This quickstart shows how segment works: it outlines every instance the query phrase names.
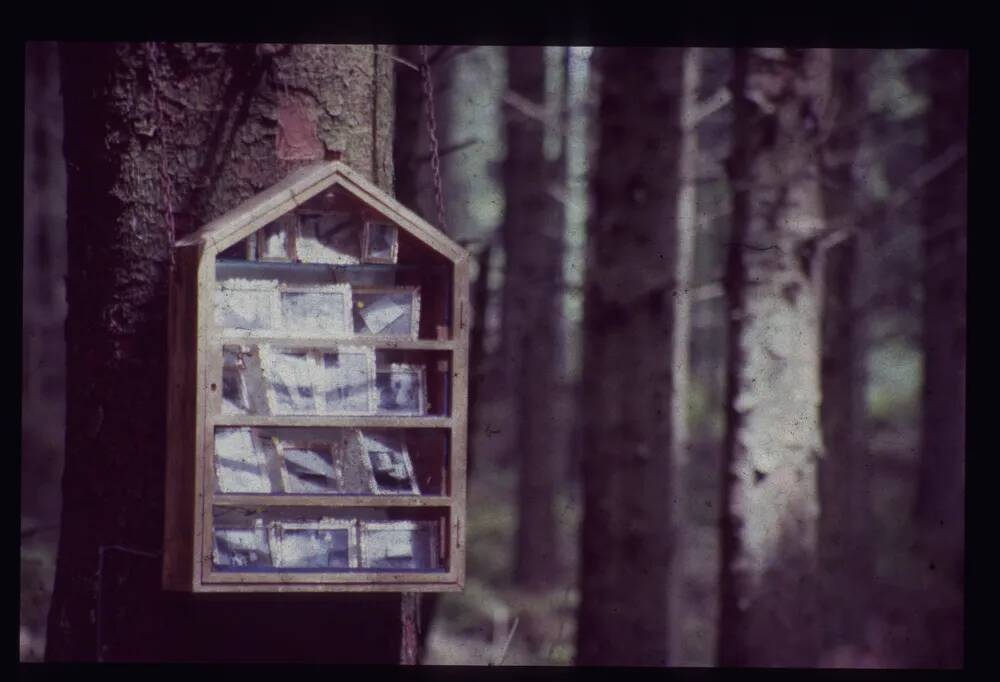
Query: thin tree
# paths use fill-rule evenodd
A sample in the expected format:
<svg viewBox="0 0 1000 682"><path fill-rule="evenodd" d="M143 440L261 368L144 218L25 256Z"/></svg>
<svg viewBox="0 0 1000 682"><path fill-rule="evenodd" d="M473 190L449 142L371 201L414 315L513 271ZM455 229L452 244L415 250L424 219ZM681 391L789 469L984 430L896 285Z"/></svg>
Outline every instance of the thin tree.
<svg viewBox="0 0 1000 682"><path fill-rule="evenodd" d="M729 316L727 372L727 422L723 459L718 660L721 665L812 665L818 653L817 572L817 460L823 451L820 424L822 259L816 257L817 240L824 228L818 155L830 84L831 51L815 49L740 49L735 52L731 90L735 107L732 155L729 162L733 194L733 212L726 275Z"/></svg>
<svg viewBox="0 0 1000 682"><path fill-rule="evenodd" d="M576 663L586 665L664 665L669 662L669 595L675 519L675 451L678 387L674 371L676 344L684 342L678 334L679 264L683 252L677 227L681 177L683 50L597 48L593 62L600 84L597 158L591 175L592 213L588 230L583 335L584 354L581 401L584 506Z"/></svg>
<svg viewBox="0 0 1000 682"><path fill-rule="evenodd" d="M873 53L863 50L837 50L833 64L833 128L824 149L824 207L831 225L836 225L837 241L825 251L822 330L822 425L826 451L818 466L820 509L818 543L826 583L824 589L826 608L824 647L841 644L862 645L874 568L874 546L870 482L872 463L869 454L865 403L867 332L868 320L865 303L870 287L869 245L872 212L862 181L861 152L868 116L865 84Z"/></svg>
<svg viewBox="0 0 1000 682"><path fill-rule="evenodd" d="M506 209L502 237L506 261L502 307L504 355L512 400L512 423L518 468L518 520L515 580L521 586L536 588L550 586L556 581L559 558L555 509L556 479L559 461L554 452L556 421L559 417L554 398L558 390L564 225L562 210L551 192L552 169L544 154L546 126L551 121L546 111L546 68L544 47L508 47L507 52L508 82L506 117L506 158L503 165Z"/></svg>
<svg viewBox="0 0 1000 682"><path fill-rule="evenodd" d="M383 187L392 188L392 82L385 46L166 44L74 44L61 46L65 115L65 152L68 170L67 423L61 535L46 654L49 660L126 660L394 662L400 661L400 595L206 599L161 590L166 410L166 294L172 242L281 178L295 166L333 152Z"/></svg>

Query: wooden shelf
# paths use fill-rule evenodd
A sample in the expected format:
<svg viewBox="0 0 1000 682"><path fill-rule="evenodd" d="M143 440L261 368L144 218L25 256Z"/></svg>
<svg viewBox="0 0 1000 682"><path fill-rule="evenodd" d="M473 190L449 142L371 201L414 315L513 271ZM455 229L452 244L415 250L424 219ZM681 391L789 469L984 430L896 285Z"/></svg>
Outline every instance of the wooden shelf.
<svg viewBox="0 0 1000 682"><path fill-rule="evenodd" d="M229 415L221 414L209 418L209 427L224 426L274 427L348 428L445 428L449 429L453 427L452 417L428 416L377 416L373 415L359 416L278 416L256 415Z"/></svg>
<svg viewBox="0 0 1000 682"><path fill-rule="evenodd" d="M212 496L211 504L215 506L256 508L267 507L366 507L429 507L450 508L452 504L451 498L446 496L392 495L374 495L358 496L336 495L272 494L229 494L217 493Z"/></svg>
<svg viewBox="0 0 1000 682"><path fill-rule="evenodd" d="M220 334L216 340L222 345L241 345L264 344L296 348L334 348L342 346L352 346L373 347L379 349L450 351L455 350L455 342L451 340L411 339L396 337L374 336L358 336L338 338L324 337L295 337L268 335L255 335L250 333L242 335L228 334Z"/></svg>
<svg viewBox="0 0 1000 682"><path fill-rule="evenodd" d="M459 579L455 572L437 571L400 573L368 571L353 569L349 571L305 572L236 572L209 570L203 575L203 584L325 584L351 583L358 584L373 584L387 586L406 584L454 584ZM371 586L365 591L372 591Z"/></svg>
<svg viewBox="0 0 1000 682"><path fill-rule="evenodd" d="M331 593L354 592L368 593L431 592L460 592L464 588L462 583L455 581L437 583L417 584L404 582L356 584L338 582L334 583L288 584L260 583L243 582L237 585L229 583L199 583L191 590L196 593L230 594L235 593L279 593L283 594L298 593Z"/></svg>

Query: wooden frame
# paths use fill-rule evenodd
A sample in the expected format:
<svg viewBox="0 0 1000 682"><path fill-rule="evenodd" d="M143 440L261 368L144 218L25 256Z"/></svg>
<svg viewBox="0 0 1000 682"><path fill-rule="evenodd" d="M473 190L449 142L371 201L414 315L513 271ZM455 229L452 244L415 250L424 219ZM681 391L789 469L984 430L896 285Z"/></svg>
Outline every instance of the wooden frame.
<svg viewBox="0 0 1000 682"><path fill-rule="evenodd" d="M366 286L357 286L352 289L352 321L354 333L360 336L370 336L392 338L407 338L416 341L419 335L421 304L420 287L414 286L371 287ZM379 303L371 304L366 301L367 297L388 296L403 296L409 294L410 323L405 334L391 333L386 333L386 329L397 321L400 316L378 315L386 310L384 306L377 310L374 317L366 315L366 309L375 307ZM359 318L368 331L359 331L357 322ZM378 330L372 328L373 323Z"/></svg>
<svg viewBox="0 0 1000 682"><path fill-rule="evenodd" d="M469 303L468 252L340 161L318 163L303 168L177 242L169 289L168 350L168 429L163 578L164 588L199 593L386 592L456 591L465 581L465 533ZM323 337L304 335L298 330L247 330L219 328L215 320L216 256L246 239L248 251L260 247L260 230L270 223L286 224L300 211L310 211L310 200L333 192L339 197L331 206L361 205L358 216L397 226L397 259L409 267L445 263L453 277L442 282L450 298L430 301L436 311L445 300L439 334L432 340L399 337L355 336L346 345L324 330ZM271 468L272 493L227 493L216 489L215 430L229 426L255 428L340 427L359 429L443 429L449 433L448 457L443 461L445 488L436 496L392 494L328 495L278 493L279 472ZM448 416L371 413L360 415L274 415L265 412L226 414L222 411L223 346L295 348L314 351L349 346L398 352L431 351L448 357L451 368L447 390ZM342 571L263 570L213 566L217 530L238 536L241 528L215 517L216 511L232 507L263 511L319 510L323 519L341 509L413 511L408 521L357 520L359 524L400 523L431 529L437 548L434 571L370 569L361 566L360 550L366 542L357 531L358 568ZM296 263L298 229L289 231L283 261ZM258 543L262 527L252 526ZM424 297L438 290L438 279ZM397 271L372 269L372 274ZM258 353L247 361L259 363Z"/></svg>
<svg viewBox="0 0 1000 682"><path fill-rule="evenodd" d="M361 252L361 261L365 263L380 264L396 264L398 257L398 228L390 223L368 220L364 224Z"/></svg>

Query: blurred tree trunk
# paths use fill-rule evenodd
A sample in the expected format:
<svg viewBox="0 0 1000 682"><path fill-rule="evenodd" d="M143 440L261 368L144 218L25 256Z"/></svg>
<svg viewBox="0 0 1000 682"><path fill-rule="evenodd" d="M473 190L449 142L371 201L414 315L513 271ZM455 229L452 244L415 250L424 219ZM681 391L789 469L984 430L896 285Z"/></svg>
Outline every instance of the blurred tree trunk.
<svg viewBox="0 0 1000 682"><path fill-rule="evenodd" d="M720 665L812 665L818 653L817 572L817 518L819 513L816 462L822 451L820 418L822 259L815 257L816 241L824 227L818 154L829 89L831 54L829 50L739 49L734 56L732 91L735 108L733 151L729 162L733 188L733 215L726 278L730 315L726 435L723 461L719 658Z"/></svg>
<svg viewBox="0 0 1000 682"><path fill-rule="evenodd" d="M508 47L508 94L516 103L506 105L506 157L503 167L506 212L502 235L506 260L503 297L503 340L512 404L511 425L515 430L514 444L519 471L515 582L523 587L540 588L553 584L558 576L559 558L555 511L556 475L559 470L553 435L558 415L554 399L558 389L564 224L561 209L550 191L553 169L544 154L546 122L540 119L546 104L546 68L544 47Z"/></svg>
<svg viewBox="0 0 1000 682"><path fill-rule="evenodd" d="M432 151L428 129L427 108L423 72L410 66L423 67L423 58L419 45L401 45L396 48L396 55L407 63L395 64L395 87L394 92L395 114L393 132L393 160L396 198L423 218L440 229L445 230L446 226L440 225L435 202L431 156ZM452 66L442 62L447 46L428 46L428 54L434 98L436 134L442 144L451 137L449 129L452 119L446 106L447 98L438 96L450 85ZM433 617L440 597L434 593L414 593L403 600L404 611L414 611L414 622L417 626L416 659L423 654ZM481 358L476 352L476 329L481 326L481 312L474 304L470 360L470 384L469 405L477 405L473 389ZM471 415L476 412L473 407L470 411L469 433L473 433ZM471 450L467 469L471 474Z"/></svg>
<svg viewBox="0 0 1000 682"><path fill-rule="evenodd" d="M599 146L592 176L593 213L588 235L585 295L582 395L584 507L581 560L581 601L578 614L577 663L584 665L666 665L669 660L669 599L676 513L674 444L677 436L678 400L674 364L682 317L677 312L679 264L684 252L678 231L682 141L681 100L683 90L684 50L597 48L594 59L600 86Z"/></svg>
<svg viewBox="0 0 1000 682"><path fill-rule="evenodd" d="M61 467L65 417L64 383L65 377L65 344L63 330L66 311L65 293L66 255L65 213L65 167L62 158L62 111L57 43L30 42L25 45L25 103L23 287L22 296L22 435L21 488L25 493L21 500L22 521L26 528L50 528L57 522L59 513L59 475Z"/></svg>
<svg viewBox="0 0 1000 682"><path fill-rule="evenodd" d="M846 236L824 252L825 278L823 308L822 393L821 412L825 454L818 464L820 507L818 543L825 584L824 647L850 643L862 645L874 567L874 545L870 488L871 464L865 406L867 323L864 301L867 297L867 248L870 212L861 179L859 152L867 112L866 77L871 55L865 50L839 50L834 53L833 92L836 116L831 122L834 127L826 146L824 203L827 216Z"/></svg>
<svg viewBox="0 0 1000 682"><path fill-rule="evenodd" d="M433 197L426 197L428 186L421 187L424 166L429 166L428 156L430 151L426 131L425 102L421 72L403 64L398 64L393 69L395 76L395 113L393 137L393 158L396 198L423 218L435 222L434 212L426 210L433 205ZM422 66L422 59L418 45L402 45L397 47L396 53L399 58L417 67Z"/></svg>
<svg viewBox="0 0 1000 682"><path fill-rule="evenodd" d="M72 43L61 46L65 111L65 150L68 172L67 426L61 537L46 654L48 660L87 660L399 662L401 646L400 595L310 595L308 599L242 595L240 599L175 594L161 590L165 438L167 280L172 239L165 220L164 179L170 177L173 189L172 214L180 237L286 175L298 162L280 161L275 152L279 105L292 106L315 122L315 130L296 130L319 141L319 150L340 150L346 162L385 188L392 187L392 73L387 60L367 46L263 46L224 44L103 44Z"/></svg>
<svg viewBox="0 0 1000 682"><path fill-rule="evenodd" d="M681 482L690 462L691 440L688 425L688 406L693 303L690 291L693 280L695 237L697 226L698 137L697 122L700 81L703 59L703 48L687 48L684 52L683 75L680 108L682 135L679 153L678 189L676 223L676 266L673 332L673 376L674 390L671 450L674 462L672 473ZM674 665L686 659L687 644L684 639L686 614L684 595L688 585L686 571L688 557L686 535L691 520L688 515L688 495L684 485L675 485L674 504L678 511L674 521L674 550L669 577L671 581L668 605L670 609L669 634L670 663Z"/></svg>
<svg viewBox="0 0 1000 682"><path fill-rule="evenodd" d="M923 191L924 259L923 335L924 363L922 449L916 508L917 523L939 567L961 581L964 528L965 399L965 357L967 173L964 155L968 121L968 74L967 53L963 50L933 50L927 62L929 95L927 165L940 164L945 157L958 158L932 179Z"/></svg>

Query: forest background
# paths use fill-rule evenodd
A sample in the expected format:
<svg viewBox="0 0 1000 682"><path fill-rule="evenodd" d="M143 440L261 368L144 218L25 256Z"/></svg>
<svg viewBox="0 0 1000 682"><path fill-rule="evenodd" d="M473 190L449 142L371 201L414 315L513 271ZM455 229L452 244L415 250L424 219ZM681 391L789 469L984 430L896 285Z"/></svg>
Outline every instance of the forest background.
<svg viewBox="0 0 1000 682"><path fill-rule="evenodd" d="M733 283L734 243L753 246L754 209L754 137L762 129L747 101L765 112L770 104L836 102L787 124L798 144L818 131L812 210L821 226L803 258L823 264L812 310L795 306L781 313L801 316L782 329L813 325L815 342L786 352L808 355L788 386L813 372L813 394L783 397L816 403L814 431L826 453L805 467L814 482L803 518L815 536L816 608L822 622L815 642L768 663L892 667L955 667L962 663L964 580L964 424L967 55L953 50L776 50L774 55L719 48L644 50L635 48L430 46L447 231L475 256L473 360L467 584L464 592L430 599L423 663L563 665L584 662L646 662L661 655L614 644L596 624L662 641L670 665L707 666L753 660L726 642L752 641L726 613L742 588L731 537L751 547L753 521L792 503L765 491L747 511L726 474L739 467L738 430L758 428L738 420L731 409L755 358L738 341L748 328L731 326L734 293L745 306L751 289ZM26 53L21 503L21 659L42 660L57 557L66 417L67 172L62 147L65 126L58 45L29 42ZM646 329L665 325L675 334L666 346L650 346L641 326L616 337L586 320L610 281L628 288L630 279L597 254L641 264L643 244L666 244L671 256L668 286L681 301ZM644 471L620 473L614 460L594 455L626 430L651 443L680 502L658 510L648 493L637 495L639 536L684 548L658 561L661 570L632 576L628 532L586 523L587 514L633 497ZM400 46L394 60L396 193L432 222L436 214L426 116L416 47ZM617 436L589 428L610 410L596 398L616 364L633 360L652 376L669 375L666 427L624 418ZM636 125L665 149L652 173L632 183L622 171L637 153L625 133L629 98L638 98ZM620 196L671 207L657 219L605 230ZM798 619L804 602L769 596L769 611ZM663 623L644 617L638 604L649 601L663 612ZM618 621L597 602L637 614ZM793 143L787 156L763 165L798 163ZM731 520L750 513L743 527ZM754 484L770 474L757 469Z"/></svg>

